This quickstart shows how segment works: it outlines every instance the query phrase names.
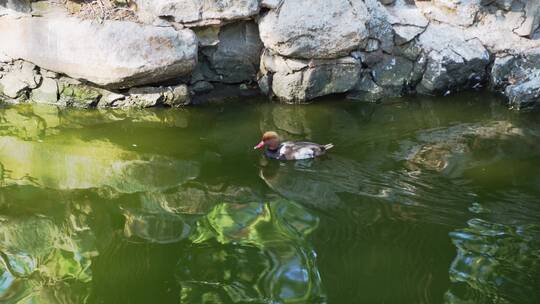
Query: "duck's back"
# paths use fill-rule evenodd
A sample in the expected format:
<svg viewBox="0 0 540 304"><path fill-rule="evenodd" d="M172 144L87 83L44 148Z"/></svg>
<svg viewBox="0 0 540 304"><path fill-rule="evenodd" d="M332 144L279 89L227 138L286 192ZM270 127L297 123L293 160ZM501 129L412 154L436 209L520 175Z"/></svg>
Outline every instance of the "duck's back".
<svg viewBox="0 0 540 304"><path fill-rule="evenodd" d="M315 143L309 142L293 142L289 141L287 142L283 142L280 147L279 152L280 159L289 160L298 160L314 158L323 155L325 152L325 147Z"/></svg>

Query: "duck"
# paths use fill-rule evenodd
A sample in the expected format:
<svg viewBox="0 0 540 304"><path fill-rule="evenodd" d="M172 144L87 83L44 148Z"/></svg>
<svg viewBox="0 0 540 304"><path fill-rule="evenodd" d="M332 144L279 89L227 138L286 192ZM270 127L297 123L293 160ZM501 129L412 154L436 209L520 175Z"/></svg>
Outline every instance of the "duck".
<svg viewBox="0 0 540 304"><path fill-rule="evenodd" d="M305 141L294 142L290 141L281 142L277 133L273 131L268 131L263 134L261 141L254 147L254 150L265 148L265 155L267 158L281 160L303 160L316 158L325 155L327 151L335 146L331 144L322 145Z"/></svg>

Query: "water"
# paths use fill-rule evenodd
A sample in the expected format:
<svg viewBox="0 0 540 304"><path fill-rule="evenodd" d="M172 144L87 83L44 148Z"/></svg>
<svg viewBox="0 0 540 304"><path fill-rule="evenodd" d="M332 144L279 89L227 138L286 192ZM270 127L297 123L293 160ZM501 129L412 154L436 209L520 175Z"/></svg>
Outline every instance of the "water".
<svg viewBox="0 0 540 304"><path fill-rule="evenodd" d="M539 303L540 295L540 115L507 112L497 97L479 92L437 99L415 97L406 102L372 105L329 100L306 106L284 106L256 100L187 109L119 110L79 110L27 105L0 107L0 303ZM276 130L289 139L304 139L336 145L328 157L309 162L285 163L264 160L253 148L264 130Z"/></svg>

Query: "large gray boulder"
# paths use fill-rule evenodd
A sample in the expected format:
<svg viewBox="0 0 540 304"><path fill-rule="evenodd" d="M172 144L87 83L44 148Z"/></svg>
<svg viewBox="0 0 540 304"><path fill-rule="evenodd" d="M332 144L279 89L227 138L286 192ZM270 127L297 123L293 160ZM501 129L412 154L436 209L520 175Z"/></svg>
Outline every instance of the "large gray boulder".
<svg viewBox="0 0 540 304"><path fill-rule="evenodd" d="M540 1L530 1L532 0L526 2L525 13L525 19L519 28L514 31L519 35L526 37L531 37L536 29L540 26Z"/></svg>
<svg viewBox="0 0 540 304"><path fill-rule="evenodd" d="M3 96L11 100L15 100L24 97L25 93L32 89L38 87L41 82L41 75L38 74L36 66L28 62L18 61L11 64L3 66L0 71L0 97Z"/></svg>
<svg viewBox="0 0 540 304"><path fill-rule="evenodd" d="M160 17L172 20L176 22L182 23L187 26L198 26L212 24L218 24L225 21L240 19L245 19L255 15L259 12L259 0L135 0L138 5L139 15L146 20L150 20Z"/></svg>
<svg viewBox="0 0 540 304"><path fill-rule="evenodd" d="M540 75L536 75L535 77L532 77L527 80L511 85L505 88L504 94L509 98L509 106L517 110L536 110L540 109Z"/></svg>
<svg viewBox="0 0 540 304"><path fill-rule="evenodd" d="M33 90L32 91L30 98L33 102L39 103L52 104L56 104L58 100L58 93L59 95L58 85L56 79L44 77L39 87Z"/></svg>
<svg viewBox="0 0 540 304"><path fill-rule="evenodd" d="M508 55L496 58L491 69L491 84L494 89L501 90L508 97L510 106L515 109L521 110L540 109L540 50L533 50L520 55Z"/></svg>
<svg viewBox="0 0 540 304"><path fill-rule="evenodd" d="M347 55L351 51L358 48L368 36L366 25L369 15L364 2L360 0L313 0L308 2L297 0L282 1L279 6L271 10L260 19L259 26L260 34L265 47L283 56L308 59L312 58L325 59L342 57Z"/></svg>
<svg viewBox="0 0 540 304"><path fill-rule="evenodd" d="M439 22L457 26L469 26L473 25L481 7L480 0L433 0L428 2L418 2L418 4L424 14L430 19Z"/></svg>
<svg viewBox="0 0 540 304"><path fill-rule="evenodd" d="M486 68L489 63L490 57L489 53L478 39L470 36L460 28L442 24L430 24L425 31L419 38L419 44L426 54L427 60L427 67L418 89L421 93L434 94L445 94L449 91L464 89L472 87L481 82L486 78Z"/></svg>
<svg viewBox="0 0 540 304"><path fill-rule="evenodd" d="M30 0L0 0L0 9L5 8L13 10L18 12L22 12L27 13L31 11L31 7Z"/></svg>
<svg viewBox="0 0 540 304"><path fill-rule="evenodd" d="M338 93L343 93L352 89L360 78L361 66L360 60L352 57L345 57L337 59L319 60L306 60L290 59L277 55L273 55L266 51L261 58L261 69L263 76L260 82L260 86L263 91L267 90L269 94L273 94L279 99L286 102L304 102L321 96Z"/></svg>
<svg viewBox="0 0 540 304"><path fill-rule="evenodd" d="M5 16L0 18L0 36L2 40L0 52L12 58L26 60L48 70L64 74L76 79L88 81L98 85L113 88L124 88L167 80L191 73L197 62L197 38L191 30L183 30L177 31L169 27L157 27L121 21L105 21L101 24L87 20L64 17L46 18Z"/></svg>
<svg viewBox="0 0 540 304"><path fill-rule="evenodd" d="M384 55L383 60L374 67L372 73L374 81L380 86L386 87L403 88L412 84L413 74L413 62L398 56Z"/></svg>

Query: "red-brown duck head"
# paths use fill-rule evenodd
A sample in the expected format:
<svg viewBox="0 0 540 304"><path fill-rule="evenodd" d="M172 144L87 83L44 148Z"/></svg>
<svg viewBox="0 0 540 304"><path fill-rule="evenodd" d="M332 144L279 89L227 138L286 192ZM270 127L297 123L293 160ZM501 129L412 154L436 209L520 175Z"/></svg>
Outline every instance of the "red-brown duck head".
<svg viewBox="0 0 540 304"><path fill-rule="evenodd" d="M278 148L280 143L279 137L277 133L273 131L268 131L263 134L263 135L260 143L255 146L254 149L259 149L265 147L269 149L273 150Z"/></svg>

